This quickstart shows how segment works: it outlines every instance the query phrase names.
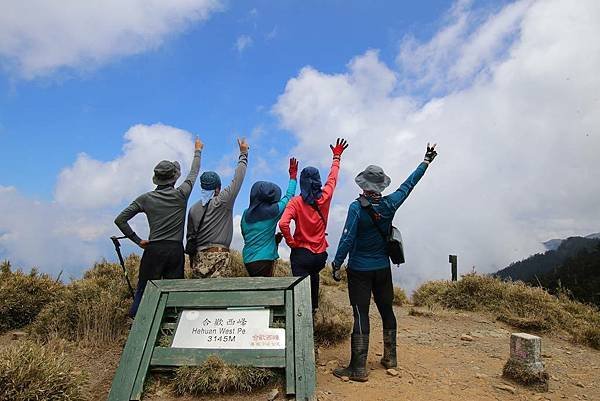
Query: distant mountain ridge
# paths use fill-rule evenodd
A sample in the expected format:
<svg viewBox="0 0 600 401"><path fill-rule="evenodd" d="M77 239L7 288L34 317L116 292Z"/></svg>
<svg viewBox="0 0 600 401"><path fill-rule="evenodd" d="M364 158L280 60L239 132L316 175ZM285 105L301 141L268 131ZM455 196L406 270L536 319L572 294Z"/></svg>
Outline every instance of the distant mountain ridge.
<svg viewBox="0 0 600 401"><path fill-rule="evenodd" d="M511 264L505 268L498 271L493 275L505 279L519 280L528 282L533 280L535 283L536 278L551 272L555 269L559 268L567 259L575 257L582 251L591 251L598 247L600 243L600 232L583 237L571 237L564 240L554 240L546 241L546 243L556 241L560 241L555 249L548 250L544 253L539 253L531 256L525 259Z"/></svg>
<svg viewBox="0 0 600 401"><path fill-rule="evenodd" d="M547 250L557 250L560 245L566 239L552 239L547 241L543 242L543 244ZM591 234L581 238L594 239L600 239L600 232Z"/></svg>

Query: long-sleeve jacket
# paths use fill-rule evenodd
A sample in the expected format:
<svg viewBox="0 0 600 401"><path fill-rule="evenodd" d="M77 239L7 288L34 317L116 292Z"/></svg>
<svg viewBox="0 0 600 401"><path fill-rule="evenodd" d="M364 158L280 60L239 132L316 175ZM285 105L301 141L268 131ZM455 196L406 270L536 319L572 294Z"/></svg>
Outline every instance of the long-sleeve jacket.
<svg viewBox="0 0 600 401"><path fill-rule="evenodd" d="M359 201L355 201L350 205L344 228L334 260L335 265L341 266L349 253L348 268L361 271L376 270L390 267L390 263L386 248L386 243L381 234L374 225L373 221L366 210L361 207ZM423 162L416 169L396 191L391 194L381 198L380 203L373 203L374 210L382 217L376 222L384 233L388 233L397 210L407 198L426 171L428 164Z"/></svg>
<svg viewBox="0 0 600 401"><path fill-rule="evenodd" d="M296 179L290 179L286 193L278 203L279 214L273 218L250 223L246 222L246 217L247 209L244 213L241 220L241 229L245 244L243 250L243 259L244 263L248 263L265 260L275 260L279 258L275 236L277 224L290 200L295 194L297 183Z"/></svg>
<svg viewBox="0 0 600 401"><path fill-rule="evenodd" d="M139 213L146 213L150 228L149 241L169 240L183 242L185 215L188 201L200 169L201 151L197 150L194 155L190 171L182 184L176 188L172 186L161 187L141 195L136 199L116 217L115 223L124 235L139 245L141 241L140 237L134 232L128 222L132 218Z"/></svg>
<svg viewBox="0 0 600 401"><path fill-rule="evenodd" d="M280 229L288 245L292 248L304 248L309 250L314 253L321 253L326 251L328 244L326 237L327 222L331 203L333 195L337 182L339 171L340 159L334 159L326 182L322 190L322 196L316 200L316 205L319 209L323 218L319 214L314 207L304 202L301 196L295 196L289 203L283 214L279 224ZM293 236L290 229L290 224L293 219L295 222L295 230Z"/></svg>
<svg viewBox="0 0 600 401"><path fill-rule="evenodd" d="M214 196L210 201L202 226L198 231L196 230L204 212L204 206L200 201L195 203L191 208L188 216L187 235L188 241L192 235L196 235L196 244L199 251L203 249L216 246L228 248L231 244L233 236L233 209L236 198L240 191L246 172L248 160L248 152L240 153L237 166L232 181L229 186L221 190L218 195Z"/></svg>

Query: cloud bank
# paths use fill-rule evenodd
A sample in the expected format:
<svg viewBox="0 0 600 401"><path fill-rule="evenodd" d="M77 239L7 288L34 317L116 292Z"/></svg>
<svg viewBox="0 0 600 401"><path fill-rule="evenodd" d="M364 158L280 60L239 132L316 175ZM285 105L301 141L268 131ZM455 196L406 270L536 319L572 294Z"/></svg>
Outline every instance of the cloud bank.
<svg viewBox="0 0 600 401"><path fill-rule="evenodd" d="M54 201L36 201L21 195L16 188L0 186L0 209L11 212L0 214L0 259L9 259L13 264L27 268L36 266L46 272L56 274L62 270L68 275L76 276L103 257L114 257L108 237L118 232L113 223L114 218L121 208L140 194L153 188L152 173L154 165L162 159L177 160L181 163L183 180L188 171L193 155L193 142L191 133L161 124L132 126L124 135L124 145L121 154L111 161L99 161L86 154L79 155L73 165L64 169L58 177ZM148 230L145 216L139 215L131 221L135 229L143 237L147 235ZM129 241L124 241L128 251L133 249Z"/></svg>
<svg viewBox="0 0 600 401"><path fill-rule="evenodd" d="M55 190L55 199L59 204L75 208L90 209L119 205L152 188L152 183L149 179L156 164L163 159L182 161L182 176L188 168L192 153L193 145L191 134L183 130L161 124L150 125L140 125L132 126L124 135L125 142L121 155L111 161L104 162L96 160L84 153L79 154L73 165L62 170L59 176Z"/></svg>
<svg viewBox="0 0 600 401"><path fill-rule="evenodd" d="M460 270L490 272L542 249L541 240L598 231L600 224L597 202L600 197L600 171L597 167L600 147L600 41L600 3L592 0L573 2L548 0L533 2L520 0L481 17L460 1L448 14L447 22L431 40L421 43L410 37L400 42L396 66L385 65L375 49L353 58L343 73L327 74L305 66L295 78L290 79L273 109L284 127L294 134L299 144L293 152L305 165L311 163L325 168L330 157L327 144L339 135L347 138L351 145L342 161L342 170L330 224L331 253L335 252L347 206L359 192L352 178L368 164L379 163L393 179L392 187L396 189L422 159L427 141L439 143L439 156L398 213L395 222L403 231L408 263L396 272L396 279L409 290L426 279L449 278L448 253L458 253Z"/></svg>
<svg viewBox="0 0 600 401"><path fill-rule="evenodd" d="M70 0L57 2L42 0L27 1L9 1L10 5L3 6L0 15L0 60L8 70L23 78L28 79L44 76L66 67L86 70L97 67L116 57L131 55L158 47L169 37L184 30L193 23L205 20L213 13L222 9L221 1L217 0L90 0L84 1Z"/></svg>

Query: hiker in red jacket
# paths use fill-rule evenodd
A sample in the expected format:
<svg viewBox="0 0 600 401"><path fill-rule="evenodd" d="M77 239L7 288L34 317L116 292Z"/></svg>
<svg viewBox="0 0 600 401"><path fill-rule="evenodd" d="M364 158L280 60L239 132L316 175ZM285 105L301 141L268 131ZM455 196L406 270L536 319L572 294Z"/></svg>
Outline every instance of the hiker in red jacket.
<svg viewBox="0 0 600 401"><path fill-rule="evenodd" d="M333 193L337 184L341 155L348 146L346 140L338 138L335 146L330 145L333 153L333 162L325 185L322 187L319 171L314 167L307 167L302 170L300 178L301 194L290 201L281 218L279 226L287 244L291 249L290 261L293 275L302 277L310 275L312 307L313 314L318 307L319 273L325 266L328 255L326 251L328 244L326 238L327 221ZM295 230L292 236L290 229L290 221L295 220Z"/></svg>

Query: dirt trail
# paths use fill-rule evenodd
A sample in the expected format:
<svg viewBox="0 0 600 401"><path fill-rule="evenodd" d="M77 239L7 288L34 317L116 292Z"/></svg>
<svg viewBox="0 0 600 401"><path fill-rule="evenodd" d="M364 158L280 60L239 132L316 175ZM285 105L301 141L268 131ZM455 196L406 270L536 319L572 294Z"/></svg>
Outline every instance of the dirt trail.
<svg viewBox="0 0 600 401"><path fill-rule="evenodd" d="M509 355L509 338L514 329L482 314L439 311L430 316L413 317L408 315L410 308L396 308L398 323L398 358L400 375L396 377L389 376L379 364L380 354L383 349L381 338L381 324L374 305L371 309L371 340L369 354L370 375L367 383L343 382L328 373L338 360L346 362L349 356L349 342L321 352L319 363L327 366L319 366L318 389L321 400L367 400L371 401L398 400L556 400L565 399L600 400L600 352L586 347L575 345L563 338L542 336L542 350L547 370L551 376L550 389L548 393L538 393L501 378L502 369ZM506 383L515 389L515 394L493 387ZM474 341L461 341L462 334L469 334Z"/></svg>
<svg viewBox="0 0 600 401"><path fill-rule="evenodd" d="M458 312L439 310L428 316L409 316L410 307L397 307L399 376L392 377L378 364L383 349L381 324L374 305L371 309L371 340L369 354L370 377L367 383L342 382L331 374L332 369L347 362L349 357L349 340L335 347L320 350L317 371L318 388L317 394L320 401L346 400L388 401L409 400L461 400L600 400L600 351L572 344L566 337L543 335L542 350L546 366L551 377L549 393L539 393L505 380L501 376L502 368L509 355L508 347L510 332L514 329L483 314ZM105 400L118 360L119 349L99 351L77 351L76 359L80 362L79 366L90 376L89 391L93 400ZM238 400L265 401L273 386L251 394L241 394L195 398L170 396L165 389L149 395L145 399L168 401L217 400ZM333 287L326 287L334 296L335 302L348 306L346 292ZM513 393L493 386L507 384L515 389ZM0 337L0 347L10 342L7 335ZM469 334L474 341L461 341L462 334Z"/></svg>

